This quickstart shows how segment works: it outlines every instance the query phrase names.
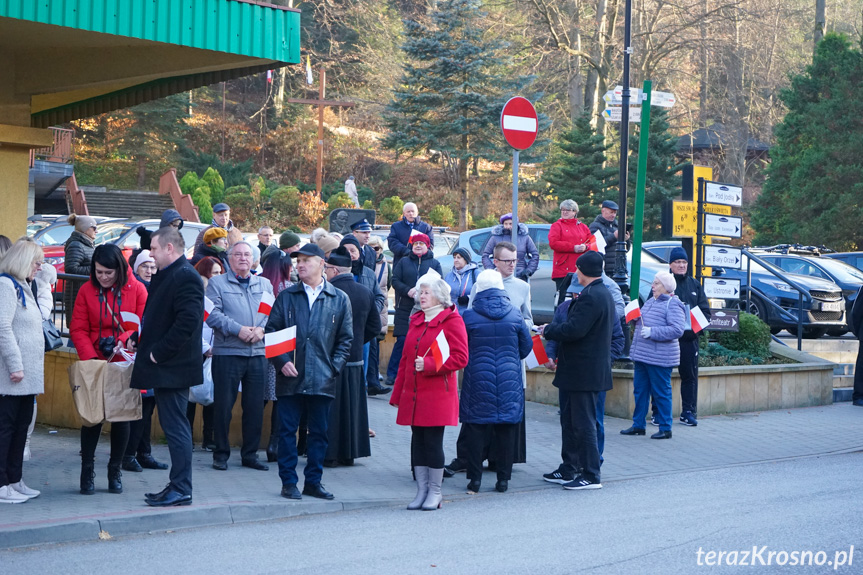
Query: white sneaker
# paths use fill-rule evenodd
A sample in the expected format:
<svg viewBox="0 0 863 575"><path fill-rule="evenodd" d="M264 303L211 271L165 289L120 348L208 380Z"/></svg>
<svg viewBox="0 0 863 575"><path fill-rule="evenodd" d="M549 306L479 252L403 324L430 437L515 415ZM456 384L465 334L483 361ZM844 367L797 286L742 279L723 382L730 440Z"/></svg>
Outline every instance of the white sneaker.
<svg viewBox="0 0 863 575"><path fill-rule="evenodd" d="M5 486L0 486L0 503L9 503L14 504L27 502L29 498L15 490L10 484Z"/></svg>
<svg viewBox="0 0 863 575"><path fill-rule="evenodd" d="M18 482L10 485L11 488L30 499L38 497L41 493L40 491L30 488L29 488L22 480Z"/></svg>

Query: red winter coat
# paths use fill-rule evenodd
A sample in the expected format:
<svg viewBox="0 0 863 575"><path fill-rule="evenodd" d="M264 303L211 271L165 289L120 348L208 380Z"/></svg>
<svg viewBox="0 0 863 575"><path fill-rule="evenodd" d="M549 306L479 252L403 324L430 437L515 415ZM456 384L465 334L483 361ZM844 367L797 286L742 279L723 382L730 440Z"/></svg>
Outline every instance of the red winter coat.
<svg viewBox="0 0 863 575"><path fill-rule="evenodd" d="M117 325L117 321L113 321L107 307L106 302L119 319L121 311L132 312L142 319L147 298L147 292L145 286L135 278L129 269L129 278L119 294L120 307L117 309L114 290L103 290L88 281L81 286L76 298L70 326L70 336L74 344L80 360L106 359L98 349L98 340L102 337L114 336L119 343L125 343L135 330L125 330ZM114 356L114 361L122 361L120 354ZM100 301L100 291L105 293L104 301ZM101 316L101 333L100 330L100 314Z"/></svg>
<svg viewBox="0 0 863 575"><path fill-rule="evenodd" d="M402 356L390 403L398 407L397 424L427 427L458 425L458 386L456 372L466 366L468 361L468 342L464 323L454 305L445 309L428 323L423 312L415 313L411 318ZM442 330L450 347L450 356L443 365L440 371L436 371L435 363L429 348ZM424 370L418 373L415 368L415 358L424 356Z"/></svg>
<svg viewBox="0 0 863 575"><path fill-rule="evenodd" d="M561 278L576 271L576 262L581 253L575 253L575 245L586 244L592 234L587 226L575 218L570 219L559 219L551 225L548 236L549 244L553 252L553 260L552 279Z"/></svg>

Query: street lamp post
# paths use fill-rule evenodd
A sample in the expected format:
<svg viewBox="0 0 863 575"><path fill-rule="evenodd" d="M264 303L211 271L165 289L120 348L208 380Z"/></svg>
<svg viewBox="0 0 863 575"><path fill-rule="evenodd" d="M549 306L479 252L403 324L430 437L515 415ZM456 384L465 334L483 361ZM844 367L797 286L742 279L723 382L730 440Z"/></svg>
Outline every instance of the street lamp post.
<svg viewBox="0 0 863 575"><path fill-rule="evenodd" d="M631 30L632 0L625 0L625 19L622 94L620 163L618 215L618 240L616 244L616 259L613 280L621 286L622 293L628 293L628 276L626 268L626 222L629 126L630 101L631 97L630 86Z"/></svg>

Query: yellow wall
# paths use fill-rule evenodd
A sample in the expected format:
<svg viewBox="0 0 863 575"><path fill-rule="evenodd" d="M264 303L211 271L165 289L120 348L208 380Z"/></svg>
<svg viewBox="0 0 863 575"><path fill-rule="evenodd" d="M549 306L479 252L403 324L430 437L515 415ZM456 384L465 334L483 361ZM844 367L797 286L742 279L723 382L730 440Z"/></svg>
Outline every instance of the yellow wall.
<svg viewBox="0 0 863 575"><path fill-rule="evenodd" d="M0 207L0 234L6 235L13 241L25 233L28 213L29 165L29 152L31 148L50 146L53 142L51 131L23 126L0 124Z"/></svg>

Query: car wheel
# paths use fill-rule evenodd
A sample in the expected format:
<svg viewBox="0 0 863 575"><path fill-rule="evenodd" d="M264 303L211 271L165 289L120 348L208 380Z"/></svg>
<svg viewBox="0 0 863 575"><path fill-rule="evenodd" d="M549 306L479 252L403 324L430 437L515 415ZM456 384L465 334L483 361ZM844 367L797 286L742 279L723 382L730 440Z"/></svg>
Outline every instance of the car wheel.
<svg viewBox="0 0 863 575"><path fill-rule="evenodd" d="M803 327L802 335L803 339L817 339L822 337L828 332L828 328L824 327ZM788 331L793 335L797 335L797 326L788 327Z"/></svg>
<svg viewBox="0 0 863 575"><path fill-rule="evenodd" d="M832 328L827 330L827 335L828 335L835 337L840 337L844 335L850 331L846 328Z"/></svg>
<svg viewBox="0 0 863 575"><path fill-rule="evenodd" d="M781 332L783 328L779 327L772 327L770 328L770 332L772 335L776 335Z"/></svg>
<svg viewBox="0 0 863 575"><path fill-rule="evenodd" d="M765 304L756 296L753 295L748 303L748 309L747 306L747 301L744 297L739 300L738 307L741 310L757 317L766 323L767 321L767 312Z"/></svg>

